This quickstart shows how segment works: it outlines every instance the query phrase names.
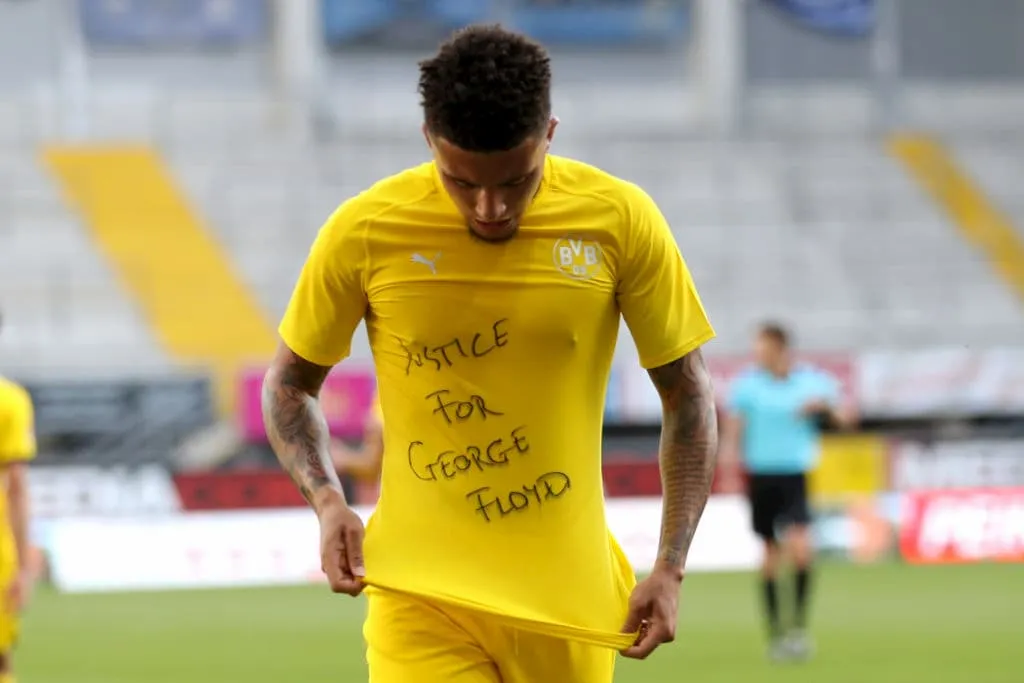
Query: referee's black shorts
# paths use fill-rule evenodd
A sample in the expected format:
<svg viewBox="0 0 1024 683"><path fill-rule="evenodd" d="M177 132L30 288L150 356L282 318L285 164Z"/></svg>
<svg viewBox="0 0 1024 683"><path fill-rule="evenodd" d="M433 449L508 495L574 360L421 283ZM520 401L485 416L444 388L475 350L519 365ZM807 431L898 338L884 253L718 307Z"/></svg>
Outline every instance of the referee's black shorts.
<svg viewBox="0 0 1024 683"><path fill-rule="evenodd" d="M751 507L753 530L758 536L767 541L775 541L777 528L793 525L808 525L811 519L808 497L806 474L751 474L749 481L749 496Z"/></svg>

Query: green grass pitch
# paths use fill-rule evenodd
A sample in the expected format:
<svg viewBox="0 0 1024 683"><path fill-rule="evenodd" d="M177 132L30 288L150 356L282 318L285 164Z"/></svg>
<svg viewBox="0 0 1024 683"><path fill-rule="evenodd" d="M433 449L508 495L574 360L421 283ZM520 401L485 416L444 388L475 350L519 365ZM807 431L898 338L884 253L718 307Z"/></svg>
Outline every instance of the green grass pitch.
<svg viewBox="0 0 1024 683"><path fill-rule="evenodd" d="M979 565L956 567L913 567L896 564L862 567L828 563L818 572L813 624L818 650L812 662L798 665L773 665L765 662L756 577L751 574L692 574L684 584L678 640L643 662L619 661L617 683L720 683L785 681L792 683L1007 683L1024 681L1024 567L1008 565ZM364 602L330 594L325 586L113 595L62 595L40 590L27 614L16 661L22 683L279 683L297 681L366 681L360 633Z"/></svg>

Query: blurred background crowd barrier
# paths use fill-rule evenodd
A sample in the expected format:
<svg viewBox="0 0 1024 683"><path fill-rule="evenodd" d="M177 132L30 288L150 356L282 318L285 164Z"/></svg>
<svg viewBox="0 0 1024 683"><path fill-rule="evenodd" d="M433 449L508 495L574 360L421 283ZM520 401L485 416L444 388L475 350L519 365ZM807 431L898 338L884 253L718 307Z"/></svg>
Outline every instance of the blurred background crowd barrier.
<svg viewBox="0 0 1024 683"><path fill-rule="evenodd" d="M1024 62L1024 3L1019 0L180 0L0 0L0 369L28 386L36 402L41 454L32 471L36 540L62 590L318 582L315 525L265 443L257 391L292 284L317 228L336 205L377 179L428 158L419 130L415 62L457 25L497 20L545 41L554 56L557 152L599 165L644 186L658 200L675 231L719 335L707 350L719 397L746 362L751 334L759 320L775 318L793 327L803 359L834 371L866 419L861 433L828 436L814 483L817 539L822 550L858 561L898 557L914 563L1024 558ZM658 404L624 331L609 388L604 462L611 523L641 570L656 546ZM742 499L715 496L690 562L693 568L752 567L758 560ZM369 350L361 330L352 357L331 376L323 401L336 437L358 442L374 385ZM360 505L373 506L373 487L347 482Z"/></svg>

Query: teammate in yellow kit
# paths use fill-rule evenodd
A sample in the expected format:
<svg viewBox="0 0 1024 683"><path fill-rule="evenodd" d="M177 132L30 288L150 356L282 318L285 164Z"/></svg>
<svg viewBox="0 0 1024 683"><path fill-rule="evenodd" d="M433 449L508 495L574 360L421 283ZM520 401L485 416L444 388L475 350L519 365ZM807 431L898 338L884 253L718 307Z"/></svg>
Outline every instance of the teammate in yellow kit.
<svg viewBox="0 0 1024 683"><path fill-rule="evenodd" d="M0 464L5 495L0 495L0 586L5 587L0 608L0 683L10 683L14 681L11 662L12 650L18 636L18 616L29 596L32 586L32 578L28 562L28 523L29 513L28 502L27 463L36 453L32 402L27 392L15 383L0 377Z"/></svg>
<svg viewBox="0 0 1024 683"><path fill-rule="evenodd" d="M419 67L424 129L433 161L389 177L342 205L326 222L313 246L280 327L282 344L264 383L264 411L272 446L320 519L322 563L333 590L354 595L367 588L368 612L364 628L370 677L373 683L534 683L609 683L617 651L639 659L674 637L678 598L687 553L709 492L718 440L714 399L699 347L715 336L676 243L657 205L640 188L581 162L548 154L558 121L551 114L549 57L541 46L497 26L464 28ZM625 320L664 405L660 461L665 489L660 547L653 572L640 584L606 524L601 475L601 441L605 393L621 316ZM354 329L365 318L375 362L384 424L381 497L366 527L347 505L331 463L328 436L316 396L330 368L348 355Z"/></svg>
<svg viewBox="0 0 1024 683"><path fill-rule="evenodd" d="M362 443L358 449L354 449L339 441L332 442L331 449L332 464L339 475L349 475L364 481L377 481L380 476L384 451L383 430L383 417L380 406L379 394L375 394L365 422Z"/></svg>

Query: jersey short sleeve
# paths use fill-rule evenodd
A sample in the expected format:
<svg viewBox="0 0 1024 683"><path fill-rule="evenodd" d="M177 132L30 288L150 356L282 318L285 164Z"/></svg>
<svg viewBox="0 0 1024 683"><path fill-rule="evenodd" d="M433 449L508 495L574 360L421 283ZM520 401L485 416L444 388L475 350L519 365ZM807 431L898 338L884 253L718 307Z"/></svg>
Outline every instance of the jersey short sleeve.
<svg viewBox="0 0 1024 683"><path fill-rule="evenodd" d="M19 387L13 387L0 393L0 463L6 464L33 459L36 454L36 441L34 423L34 411L32 402L28 392Z"/></svg>
<svg viewBox="0 0 1024 683"><path fill-rule="evenodd" d="M636 345L641 364L646 370L674 361L712 339L715 335L678 246L665 219L653 200L637 186L627 185L627 219L624 260L621 266L617 295L620 309Z"/></svg>
<svg viewBox="0 0 1024 683"><path fill-rule="evenodd" d="M279 333L284 343L297 355L310 362L327 367L333 366L349 355L354 332L368 309L363 279L366 265L365 220L356 197L341 206L322 227L308 255L279 328Z"/></svg>

